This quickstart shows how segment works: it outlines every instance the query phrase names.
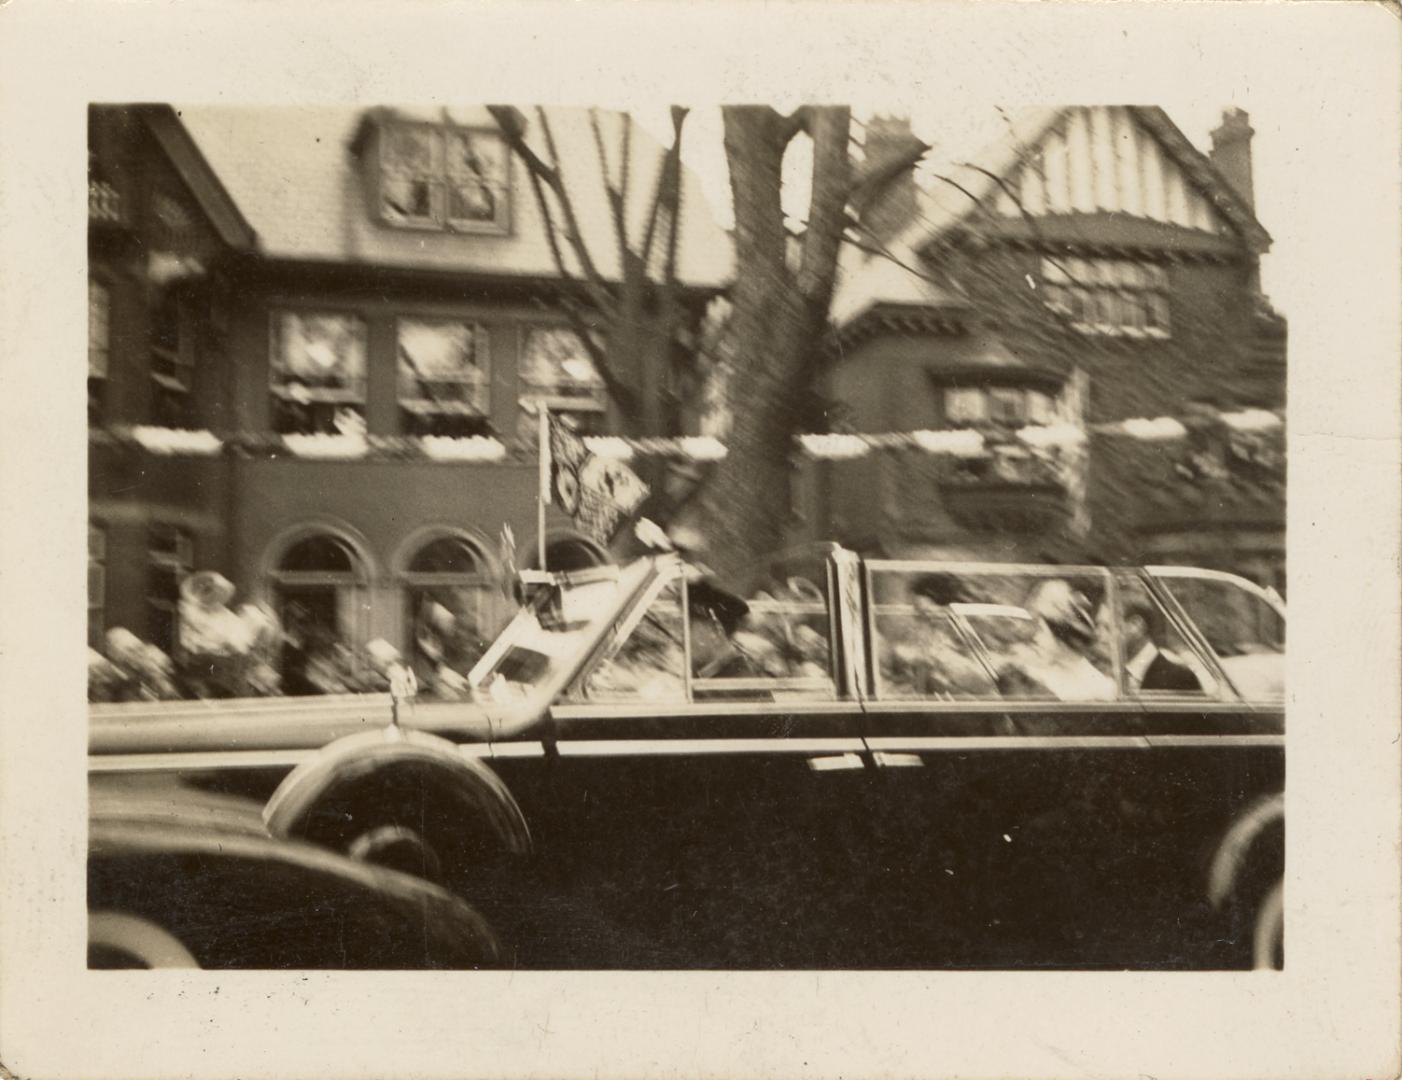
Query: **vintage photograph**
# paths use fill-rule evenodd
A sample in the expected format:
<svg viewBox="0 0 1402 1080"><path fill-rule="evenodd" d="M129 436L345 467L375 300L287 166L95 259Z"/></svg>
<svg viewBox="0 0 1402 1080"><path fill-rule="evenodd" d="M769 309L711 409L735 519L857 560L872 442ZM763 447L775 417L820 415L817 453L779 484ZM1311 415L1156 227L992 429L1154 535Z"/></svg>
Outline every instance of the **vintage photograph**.
<svg viewBox="0 0 1402 1080"><path fill-rule="evenodd" d="M1271 300L1270 172L1247 110L1215 101L1184 109L1112 101L981 108L738 104L641 110L545 104L224 105L103 101L88 108L87 965L91 968L810 971L1285 970L1286 380L1290 312Z"/></svg>

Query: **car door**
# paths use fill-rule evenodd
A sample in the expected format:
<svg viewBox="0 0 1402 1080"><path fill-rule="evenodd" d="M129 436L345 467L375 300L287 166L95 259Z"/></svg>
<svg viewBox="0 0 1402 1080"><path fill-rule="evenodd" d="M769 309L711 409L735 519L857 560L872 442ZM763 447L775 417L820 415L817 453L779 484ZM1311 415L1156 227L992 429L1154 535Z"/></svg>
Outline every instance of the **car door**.
<svg viewBox="0 0 1402 1080"><path fill-rule="evenodd" d="M786 669L771 665L748 678L703 680L693 677L684 566L657 578L620 622L594 662L553 710L543 749L549 759L544 788L528 797L544 907L536 914L539 950L527 963L573 967L819 967L858 962L838 929L850 920L854 899L848 887L847 860L864 845L852 835L864 769L859 708L840 695L832 657L831 622L821 590L785 612L783 603L757 600L746 631L760 638L786 617L810 632L789 634L807 646Z"/></svg>
<svg viewBox="0 0 1402 1080"><path fill-rule="evenodd" d="M881 961L896 966L1211 966L1221 959L1186 947L1208 930L1182 926L1184 918L1204 917L1198 850L1252 794L1269 788L1276 776L1256 751L1277 752L1271 722L1234 695L1211 656L1202 656L1183 629L1173 643L1204 675L1197 689L1162 693L1127 693L1121 638L1122 597L1138 579L1099 568L983 566L868 561L865 570L872 692L867 704L866 738L878 776L873 789L875 892L909 937L887 939Z"/></svg>

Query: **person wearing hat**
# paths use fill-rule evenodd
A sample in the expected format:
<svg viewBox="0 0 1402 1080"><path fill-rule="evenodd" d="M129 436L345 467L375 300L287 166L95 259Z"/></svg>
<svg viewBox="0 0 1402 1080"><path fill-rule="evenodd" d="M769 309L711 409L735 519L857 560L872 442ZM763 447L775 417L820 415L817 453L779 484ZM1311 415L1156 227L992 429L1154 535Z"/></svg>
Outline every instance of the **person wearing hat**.
<svg viewBox="0 0 1402 1080"><path fill-rule="evenodd" d="M1115 698L1114 681L1094 666L1088 658L1096 643L1097 633L1093 609L1088 597L1064 579L1049 579L1036 584L1024 605L1037 623L1033 639L999 675L999 686L1004 693L1019 696L1050 696L1067 701L1108 700Z"/></svg>
<svg viewBox="0 0 1402 1080"><path fill-rule="evenodd" d="M888 678L918 696L948 697L991 696L995 690L988 672L972 658L954 630L949 617L949 607L954 604L975 602L976 598L963 579L951 573L926 573L914 579L909 587L914 616L909 638L891 646L886 666Z"/></svg>
<svg viewBox="0 0 1402 1080"><path fill-rule="evenodd" d="M744 600L726 590L712 577L701 577L688 585L688 608L693 677L700 679L751 678L764 676L762 670L735 644L734 635L749 612L749 606Z"/></svg>

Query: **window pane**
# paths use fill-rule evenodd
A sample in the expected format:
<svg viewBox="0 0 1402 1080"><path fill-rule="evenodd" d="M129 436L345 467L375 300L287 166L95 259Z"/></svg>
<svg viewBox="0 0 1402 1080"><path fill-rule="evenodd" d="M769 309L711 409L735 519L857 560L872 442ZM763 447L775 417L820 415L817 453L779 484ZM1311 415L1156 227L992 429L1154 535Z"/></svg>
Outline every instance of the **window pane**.
<svg viewBox="0 0 1402 1080"><path fill-rule="evenodd" d="M947 389L945 393L945 408L947 420L952 423L976 423L987 419L988 414L987 401L983 391L976 387Z"/></svg>
<svg viewBox="0 0 1402 1080"><path fill-rule="evenodd" d="M527 333L522 366L522 379L529 386L536 388L575 387L587 389L602 388L603 383L596 370L585 345L571 329L538 326Z"/></svg>
<svg viewBox="0 0 1402 1080"><path fill-rule="evenodd" d="M459 400L477 403L476 388L486 386L487 333L479 324L449 320L401 320L398 325L398 361L400 393L402 397L436 400Z"/></svg>
<svg viewBox="0 0 1402 1080"><path fill-rule="evenodd" d="M434 221L438 216L436 212L438 185L426 178L416 177L386 177L382 182L381 192L382 208L385 218L391 221Z"/></svg>
<svg viewBox="0 0 1402 1080"><path fill-rule="evenodd" d="M1149 293L1146 317L1149 326L1162 330L1168 330L1170 322L1169 313L1169 304L1167 296L1160 293Z"/></svg>
<svg viewBox="0 0 1402 1080"><path fill-rule="evenodd" d="M390 125L383 130L382 167L386 176L429 176L438 172L438 134L432 127L420 125Z"/></svg>
<svg viewBox="0 0 1402 1080"><path fill-rule="evenodd" d="M302 540L293 545L283 557L280 566L280 570L292 572L323 572L337 574L353 574L355 567L354 556L343 542L331 536L314 536Z"/></svg>
<svg viewBox="0 0 1402 1080"><path fill-rule="evenodd" d="M444 537L427 544L419 550L410 563L409 570L415 573L438 573L472 575L478 573L480 568L476 552L466 541L455 537Z"/></svg>
<svg viewBox="0 0 1402 1080"><path fill-rule="evenodd" d="M432 696L450 699L465 696L466 676L490 644L485 623L487 587L438 586L434 587L412 587L406 591L409 625L412 629L411 659L420 685L420 692Z"/></svg>
<svg viewBox="0 0 1402 1080"><path fill-rule="evenodd" d="M365 371L365 323L354 315L325 313L311 314L283 312L275 316L275 347L273 359L273 381L278 386L299 386L309 391L328 390L361 392Z"/></svg>
<svg viewBox="0 0 1402 1080"><path fill-rule="evenodd" d="M585 687L585 694L591 701L664 701L679 702L685 700L684 644L679 586L674 582L666 586L649 607L630 634L590 676Z"/></svg>
<svg viewBox="0 0 1402 1080"><path fill-rule="evenodd" d="M1044 282L1051 284L1065 284L1070 281L1066 272L1064 260L1050 257L1043 257L1041 261L1041 271Z"/></svg>
<svg viewBox="0 0 1402 1080"><path fill-rule="evenodd" d="M501 203L502 197L492 185L477 181L460 179L449 182L447 216L450 221L463 222L495 222L502 211Z"/></svg>
<svg viewBox="0 0 1402 1080"><path fill-rule="evenodd" d="M742 628L734 636L735 643L764 675L781 678L826 678L831 676L830 623L825 588L805 578L792 577L780 585L759 591L748 599L749 613Z"/></svg>
<svg viewBox="0 0 1402 1080"><path fill-rule="evenodd" d="M1024 392L1017 388L996 387L988 390L988 398L990 419L1004 423L1021 423L1025 418Z"/></svg>
<svg viewBox="0 0 1402 1080"><path fill-rule="evenodd" d="M1026 394L1027 414L1026 418L1030 423L1043 425L1051 423L1054 417L1054 402L1050 396L1039 391L1029 390Z"/></svg>
<svg viewBox="0 0 1402 1080"><path fill-rule="evenodd" d="M1132 695L1170 693L1201 695L1204 691L1215 692L1215 682L1206 668L1184 641L1156 600L1151 596L1140 578L1134 575L1120 574L1118 578L1120 606L1121 653L1126 691ZM1102 641L1109 641L1112 635L1102 619ZM1108 608L1102 604L1101 613L1108 619Z"/></svg>
<svg viewBox="0 0 1402 1080"><path fill-rule="evenodd" d="M108 375L110 320L110 295L107 287L98 282L89 280L89 348L88 353L90 378L104 378Z"/></svg>
<svg viewBox="0 0 1402 1080"><path fill-rule="evenodd" d="M875 637L874 647L879 667L879 696L886 698L957 698L998 696L992 673L974 654L957 626L951 607L965 598L964 587L955 575L913 569L875 572L872 576Z"/></svg>
<svg viewBox="0 0 1402 1080"><path fill-rule="evenodd" d="M505 146L501 137L493 133L456 130L447 135L447 172L450 177L474 179L495 187L506 183L507 157Z"/></svg>

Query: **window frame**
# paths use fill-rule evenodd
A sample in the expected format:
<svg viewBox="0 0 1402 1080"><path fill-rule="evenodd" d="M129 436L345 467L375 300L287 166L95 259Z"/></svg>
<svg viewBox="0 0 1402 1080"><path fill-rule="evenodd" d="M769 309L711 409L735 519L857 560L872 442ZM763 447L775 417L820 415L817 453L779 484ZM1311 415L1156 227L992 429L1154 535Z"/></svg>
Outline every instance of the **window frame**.
<svg viewBox="0 0 1402 1080"><path fill-rule="evenodd" d="M333 424L335 410L348 407L358 410L362 421L368 421L368 405L370 320L360 309L350 307L301 305L279 305L269 308L268 381L269 394L272 407L271 425L278 434L318 434L321 430L285 429L281 423L280 404L289 403L332 408ZM276 381L280 374L286 383L295 377L283 358L284 334L282 320L289 316L301 319L314 318L333 318L350 320L359 325L360 372L350 379L351 388L311 387L304 386L305 400L301 401Z"/></svg>
<svg viewBox="0 0 1402 1080"><path fill-rule="evenodd" d="M1166 340L1172 336L1170 286L1166 265L1155 260L1118 257L1042 254L1039 258L1039 274L1046 308L1068 318L1073 329L1085 334Z"/></svg>
<svg viewBox="0 0 1402 1080"><path fill-rule="evenodd" d="M594 363L582 341L580 346L593 371L595 383L585 380L558 381L551 383L537 383L525 378L531 336L536 333L564 333L579 339L579 334L571 327L554 322L520 323L518 378L518 405L530 415L535 415L536 402L542 402L554 413L606 413L608 408L608 390L603 378L594 367ZM551 392L571 384L587 388L589 397ZM541 386L540 392L529 393L523 388Z"/></svg>
<svg viewBox="0 0 1402 1080"><path fill-rule="evenodd" d="M419 537L412 547L407 548L396 577L406 618L402 636L404 647L400 653L412 661L417 661L417 612L413 603L414 593L436 589L447 589L479 592L481 596L476 597L478 626L481 630L491 630L488 624L496 621L496 612L491 602L493 592L500 586L487 553L473 537L455 530L432 531ZM444 541L452 541L465 546L472 555L476 568L472 573L417 571L411 568L417 557L429 547ZM466 677L467 671L458 672Z"/></svg>
<svg viewBox="0 0 1402 1080"><path fill-rule="evenodd" d="M488 324L470 316L428 313L400 313L393 318L395 347L396 403L400 413L401 428L407 424L406 412L425 418L462 417L489 422L492 414L492 331ZM436 402L431 398L407 397L405 392L406 372L401 356L403 348L401 332L407 322L428 325L457 325L467 327L473 339L473 372L470 377L429 379L424 381L448 385L473 387L471 409L443 408L445 404L454 405L458 402Z"/></svg>
<svg viewBox="0 0 1402 1080"><path fill-rule="evenodd" d="M381 123L375 158L375 220L390 228L463 234L510 236L513 228L513 160L509 145L500 131L491 126L458 124L406 118L385 118ZM450 137L489 137L500 144L503 166L500 180L477 180L500 200L491 220L453 217L451 213L451 191L455 178L462 179L448 164L448 145ZM411 176L428 187L429 212L427 216L416 215L392 216L386 207L386 195L391 181L405 175ZM411 131L426 132L431 140L429 170L403 173L393 170L391 164L392 142L396 135Z"/></svg>
<svg viewBox="0 0 1402 1080"><path fill-rule="evenodd" d="M165 651L172 655L179 647L180 629L178 589L185 577L194 570L194 538L190 530L182 525L153 520L147 527L145 548L146 556L146 571L145 606L147 614L148 639L154 642L158 637L156 630L157 620L165 618L171 620L170 648ZM157 599L152 588L154 575L159 571L174 571L178 595L172 600ZM155 535L158 530L170 530L175 539L174 552L156 546Z"/></svg>
<svg viewBox="0 0 1402 1080"><path fill-rule="evenodd" d="M1134 701L1125 692L1122 633L1119 621L1120 604L1119 584L1111 568L1072 565L961 563L930 560L902 560L874 559L862 561L862 586L867 599L865 620L871 700L883 702L883 707L905 705L928 709L934 707L967 708L980 706L1001 708L1034 707L1040 711L1055 711L1123 709L1126 701ZM1044 697L1008 697L1000 694L990 697L933 698L929 697L893 697L883 693L884 676L881 671L879 645L883 638L877 633L877 614L891 614L890 608L906 608L906 604L876 604L875 576L882 573L911 575L929 573L979 576L1045 578L1095 578L1104 585L1104 602L1112 603L1114 647L1111 651L1109 676L1115 688L1115 696L1111 699L1078 701ZM975 657L980 652L969 639L972 632L959 617L950 622Z"/></svg>
<svg viewBox="0 0 1402 1080"><path fill-rule="evenodd" d="M153 420L170 427L182 427L194 422L190 413L195 383L196 358L193 351L188 330L189 313L176 295L167 292L152 309L148 369L152 385ZM168 317L173 320L174 344L162 344L158 337L163 319ZM166 423L171 418L160 415L166 395L171 395L172 407L179 415L179 423Z"/></svg>

